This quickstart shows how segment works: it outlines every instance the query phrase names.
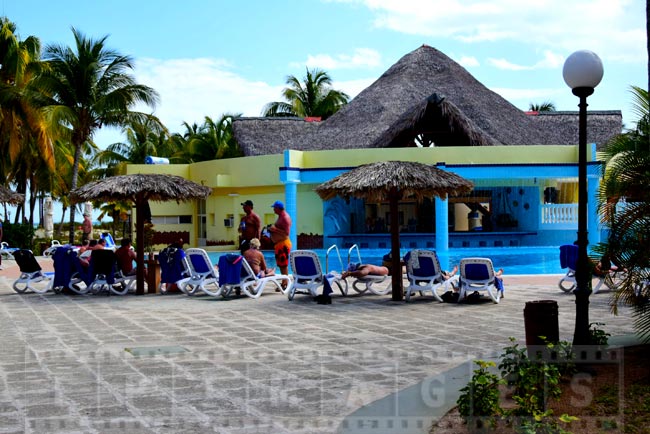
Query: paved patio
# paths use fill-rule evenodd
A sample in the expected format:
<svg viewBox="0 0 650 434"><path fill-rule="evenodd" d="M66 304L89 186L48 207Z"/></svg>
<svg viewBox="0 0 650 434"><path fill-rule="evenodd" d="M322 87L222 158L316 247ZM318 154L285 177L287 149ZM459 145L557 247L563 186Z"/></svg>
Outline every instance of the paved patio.
<svg viewBox="0 0 650 434"><path fill-rule="evenodd" d="M448 392L468 371L457 367L470 359L492 357L508 344L510 335L522 344L525 339L523 312L526 301L547 299L559 302L560 340L571 340L574 326L575 298L560 291L556 285L559 276L505 276L506 298L499 304L440 304L428 298L405 303L371 295L334 297L332 305L322 306L299 294L291 303L278 293L265 293L259 300L245 299L226 300L179 295L113 296L18 295L10 288L17 270L14 263L2 260L6 270L0 271L0 327L2 331L2 351L0 355L0 433L248 433L427 432L431 418L454 406L455 398ZM603 328L613 335L631 334L633 327L626 310L613 317L608 306L609 295L606 291L591 297L590 320L607 323ZM51 261L43 260L44 267L51 268ZM382 417L372 417L374 407ZM439 376L455 368L451 375Z"/></svg>

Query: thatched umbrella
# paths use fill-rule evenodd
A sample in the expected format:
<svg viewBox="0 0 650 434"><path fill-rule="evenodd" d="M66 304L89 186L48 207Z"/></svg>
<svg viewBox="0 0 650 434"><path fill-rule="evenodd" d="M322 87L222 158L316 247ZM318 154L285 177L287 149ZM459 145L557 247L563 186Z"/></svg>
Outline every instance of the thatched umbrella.
<svg viewBox="0 0 650 434"><path fill-rule="evenodd" d="M89 183L72 191L69 199L74 203L94 200L107 202L124 201L131 201L136 209L137 284L136 294L144 295L144 209L149 200L156 201L176 200L178 202L207 197L211 192L211 188L190 181L178 176L158 174L132 174L109 177L105 179Z"/></svg>
<svg viewBox="0 0 650 434"><path fill-rule="evenodd" d="M315 190L323 200L331 199L337 196L361 198L371 202L389 201L391 237L392 300L402 300L403 295L402 286L402 274L400 254L398 203L402 198L413 197L419 202L426 198L434 196L445 198L447 194L454 195L466 193L472 190L473 184L460 176L453 173L444 171L434 166L415 162L395 161L388 161L362 165L338 176L318 186Z"/></svg>
<svg viewBox="0 0 650 434"><path fill-rule="evenodd" d="M6 203L16 205L24 202L24 195L15 192L6 187L0 185L0 203Z"/></svg>

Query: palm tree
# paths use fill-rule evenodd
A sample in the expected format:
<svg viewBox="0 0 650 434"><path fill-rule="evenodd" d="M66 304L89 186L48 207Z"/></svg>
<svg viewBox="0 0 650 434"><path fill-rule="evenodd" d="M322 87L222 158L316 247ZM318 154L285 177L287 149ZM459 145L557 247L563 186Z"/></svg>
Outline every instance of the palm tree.
<svg viewBox="0 0 650 434"><path fill-rule="evenodd" d="M167 129L158 118L152 115L148 115L143 118L139 116L129 121L127 125L123 127L122 131L126 136L126 142L113 143L96 155L95 162L99 168L96 178L100 178L113 175L124 174L126 164L144 164L146 156L154 156L167 157L174 151L169 149L169 133Z"/></svg>
<svg viewBox="0 0 650 434"><path fill-rule="evenodd" d="M26 154L24 148L28 145L33 151L33 155L51 169L55 168L51 131L49 131L42 112L39 107L39 100L40 90L34 86L34 77L39 71L42 65L40 61L40 41L35 37L31 36L21 42L15 34L16 25L3 16L0 20L0 150L3 157L0 167L0 175L4 179L10 179L14 176L10 172L11 165L16 164L18 159Z"/></svg>
<svg viewBox="0 0 650 434"><path fill-rule="evenodd" d="M599 194L599 207L601 218L611 231L606 243L599 245L596 250L600 254L608 253L616 262L627 268L627 276L616 292L613 303L614 311L619 302L635 306L637 328L646 340L650 340L650 271L650 208L650 170L650 104L648 98L648 91L637 87L633 87L634 107L639 119L635 128L620 135L608 144L602 155L606 162Z"/></svg>
<svg viewBox="0 0 650 434"><path fill-rule="evenodd" d="M58 45L50 45L46 47L44 58L48 63L49 69L40 76L40 87L52 96L48 109L54 124L63 128L68 126L71 130L71 140L74 151L70 188L75 189L78 183L78 175L82 146L92 139L93 133L103 125L114 126L122 126L130 118L138 114L129 110L139 101L153 107L158 100L158 95L152 88L138 84L128 71L133 69L133 59L105 47L107 36L94 40L86 37L80 32L73 28L75 43L74 48ZM74 242L74 231L75 207L70 212L69 242Z"/></svg>
<svg viewBox="0 0 650 434"><path fill-rule="evenodd" d="M348 103L350 97L343 92L331 88L332 81L327 73L319 69L307 70L302 82L294 76L288 76L286 80L288 87L283 90L283 96L286 102L272 102L266 105L263 110L263 116L272 117L320 117L325 119L337 112L340 108Z"/></svg>
<svg viewBox="0 0 650 434"><path fill-rule="evenodd" d="M195 124L191 125L184 123L187 132L181 137L176 134L176 139L177 143L182 143L182 150L173 155L174 160L187 163L239 157L243 155L234 137L232 129L232 122L234 118L241 116L241 114L224 114L216 121L207 116L205 117L204 122L200 127Z"/></svg>
<svg viewBox="0 0 650 434"><path fill-rule="evenodd" d="M530 103L529 107L529 111L544 112L552 112L556 111L556 108L554 103L550 101L546 101L540 104L536 104Z"/></svg>

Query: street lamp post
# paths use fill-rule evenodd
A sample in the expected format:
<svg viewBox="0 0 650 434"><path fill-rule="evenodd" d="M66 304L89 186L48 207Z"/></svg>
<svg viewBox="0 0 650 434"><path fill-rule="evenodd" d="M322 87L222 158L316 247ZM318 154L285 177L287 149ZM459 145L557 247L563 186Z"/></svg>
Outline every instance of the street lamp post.
<svg viewBox="0 0 650 434"><path fill-rule="evenodd" d="M579 251L575 272L576 282L575 296L576 310L575 327L573 345L585 345L590 344L589 329L589 297L591 293L591 268L588 257L587 204L588 195L587 190L587 97L594 93L594 88L599 84L603 76L603 67L600 58L593 52L586 50L581 50L570 55L565 62L563 69L563 76L566 83L572 90L573 94L579 97L579 115L578 196L578 223L577 240Z"/></svg>

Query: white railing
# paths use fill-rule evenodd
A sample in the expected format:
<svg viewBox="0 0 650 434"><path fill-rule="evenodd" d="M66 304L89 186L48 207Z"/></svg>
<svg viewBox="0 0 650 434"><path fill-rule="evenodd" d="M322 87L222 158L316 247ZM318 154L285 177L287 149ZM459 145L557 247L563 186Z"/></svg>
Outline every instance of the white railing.
<svg viewBox="0 0 650 434"><path fill-rule="evenodd" d="M568 229L577 228L578 220L578 204L543 204L541 208L540 229Z"/></svg>

